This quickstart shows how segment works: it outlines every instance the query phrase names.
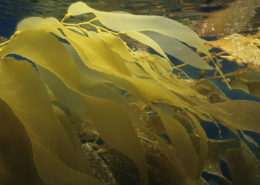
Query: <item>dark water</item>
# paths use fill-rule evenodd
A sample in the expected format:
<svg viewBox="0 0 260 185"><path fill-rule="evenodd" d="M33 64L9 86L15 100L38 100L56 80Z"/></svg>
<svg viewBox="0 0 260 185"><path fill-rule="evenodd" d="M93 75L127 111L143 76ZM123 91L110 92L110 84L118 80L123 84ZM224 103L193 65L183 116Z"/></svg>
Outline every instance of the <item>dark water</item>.
<svg viewBox="0 0 260 185"><path fill-rule="evenodd" d="M82 0L88 3L88 5L99 10L112 11L126 11L137 14L147 14L160 15L177 20L187 25L202 36L221 36L231 34L235 32L255 32L259 26L259 22L260 18L259 14L260 10L259 5L260 0ZM0 36L9 37L13 32L18 21L19 21L26 17L33 16L42 16L46 17L53 16L59 19L66 13L67 8L72 2L76 2L78 0L0 0Z"/></svg>

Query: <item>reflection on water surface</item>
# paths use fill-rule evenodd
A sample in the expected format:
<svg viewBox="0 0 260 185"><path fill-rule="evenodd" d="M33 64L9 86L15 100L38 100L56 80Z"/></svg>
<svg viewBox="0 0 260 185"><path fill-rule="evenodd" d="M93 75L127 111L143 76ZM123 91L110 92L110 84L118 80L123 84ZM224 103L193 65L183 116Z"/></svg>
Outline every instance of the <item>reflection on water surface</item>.
<svg viewBox="0 0 260 185"><path fill-rule="evenodd" d="M149 14L165 16L179 21L189 26L190 27L202 36L219 36L228 35L237 32L255 32L259 26L259 4L257 0L83 0L86 2L92 7L100 10L111 11L125 11L137 14ZM72 2L76 2L76 0L0 0L0 35L6 35L13 30L17 22L25 17L32 16L52 16L61 19L67 8Z"/></svg>

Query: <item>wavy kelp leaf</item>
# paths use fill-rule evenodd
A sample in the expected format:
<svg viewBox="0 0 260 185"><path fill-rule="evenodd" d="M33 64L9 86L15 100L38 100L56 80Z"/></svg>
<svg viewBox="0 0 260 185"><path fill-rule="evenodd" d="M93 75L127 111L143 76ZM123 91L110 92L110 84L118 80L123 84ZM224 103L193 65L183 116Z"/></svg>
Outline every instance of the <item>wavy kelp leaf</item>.
<svg viewBox="0 0 260 185"><path fill-rule="evenodd" d="M59 36L62 34L58 29L60 26L61 25L60 22L56 19L52 17L45 18L39 17L31 17L24 19L20 22L18 24L16 28L17 31L24 31L29 29L38 30L45 30L49 32L52 32Z"/></svg>
<svg viewBox="0 0 260 185"><path fill-rule="evenodd" d="M74 33L68 30L64 29L64 31L67 35L68 40L77 51L80 50L85 54L85 58L82 58L83 60L87 65L89 67L93 69L98 70L104 71L107 73L113 74L117 74L130 75L129 71L126 66L124 62L124 59L120 57L120 55L109 48L107 44L112 44L116 46L112 43L106 37L107 43L100 39L92 38L88 38ZM117 39L113 41L115 42L119 41ZM103 53L98 51L103 50ZM77 40L77 42L74 41Z"/></svg>
<svg viewBox="0 0 260 185"><path fill-rule="evenodd" d="M239 89L247 93L257 97L260 97L260 82L259 80L253 81L255 80L249 81L247 81L247 82L243 80L239 79L233 79L230 84L233 89Z"/></svg>
<svg viewBox="0 0 260 185"><path fill-rule="evenodd" d="M214 104L226 111L229 114L220 115L216 114L215 116L224 123L229 125L233 127L233 128L237 128L243 130L250 130L256 132L260 132L260 103L255 102L251 101L241 100L231 100L223 102Z"/></svg>
<svg viewBox="0 0 260 185"><path fill-rule="evenodd" d="M236 77L230 80L230 85L232 89L238 89L243 91L249 94L249 90L248 85L244 82L246 81L242 81L240 78L236 78Z"/></svg>
<svg viewBox="0 0 260 185"><path fill-rule="evenodd" d="M15 115L7 104L0 99L0 149L1 147L0 156L0 180L2 184L9 185L15 184L28 185L41 185L43 184L37 173L37 172L34 166L33 155L32 147L26 130L21 122ZM23 168L26 167L26 170Z"/></svg>
<svg viewBox="0 0 260 185"><path fill-rule="evenodd" d="M201 94L208 97L209 101L212 103L216 103L228 100L228 98L226 96L213 82L209 81L206 81L193 87L193 89L200 93ZM231 82L231 87L233 88L232 84Z"/></svg>
<svg viewBox="0 0 260 185"><path fill-rule="evenodd" d="M68 37L67 38L80 55L84 62L89 61L89 56L91 60L90 61L96 61L95 57L93 57L90 55L86 56L88 50L84 51L84 49L82 48L89 48L90 53L94 53L98 51L99 49L100 48L95 49L91 48L89 44L91 44L92 48L94 46L92 42L92 45L91 43L87 44L88 40L84 37L68 30L61 26L60 26ZM104 57L103 58L102 60L106 60L109 59L114 60L116 59L112 56L108 57L105 57L108 55L104 55L102 56L97 54L93 56ZM129 89L133 90L133 88L129 87L130 84L125 87L126 84L125 81L123 86L122 83L119 85L125 89ZM96 66L94 67L98 67L102 68L99 70L102 71L107 70L101 66ZM86 66L93 67L90 62L84 64L88 65ZM107 76L104 79L102 76L103 80L105 79L111 79L111 76ZM166 62L162 63L164 67L168 68L166 64L168 62L164 63ZM118 79L113 78L113 84L115 81L115 79L118 83ZM105 48L109 50L107 47L103 47L105 50ZM117 57L117 60L122 60ZM102 43L102 41L98 41L100 42L101 45ZM91 41L95 42L95 39ZM84 47L80 47L80 46L84 46ZM108 52L111 53L111 51ZM115 54L113 54L114 55L115 57ZM84 43L83 41L84 39ZM167 69L169 70L171 69ZM118 76L118 73L117 74ZM181 103L180 104L181 106Z"/></svg>
<svg viewBox="0 0 260 185"><path fill-rule="evenodd" d="M8 45L1 48L1 58L11 53L18 54L34 61L43 80L48 86L51 98L56 101L53 109L56 117L60 122L67 135L68 140L73 143L74 139L69 131L70 116L64 113L76 111L82 122L87 117L87 122L94 125L106 146L116 149L131 159L138 168L141 178L141 183L146 185L146 165L143 150L132 127L145 127L152 122L145 120L138 120L140 114L135 115L127 103L135 104L139 101L143 103L144 114L149 117L151 114L155 114L161 125L165 126L160 133L167 134L173 142L166 139L160 142L164 142L164 149L172 163L178 162L177 166L172 173L181 174L188 180L180 183L193 184L198 180L204 165L207 152L207 138L198 121L198 117L202 118L204 111L199 106L212 110L216 110L217 105L210 105L207 99L189 87L193 84L183 80L179 80L171 73L172 67L165 58L140 51L136 52L128 49L124 42L111 32L95 34L99 37L88 38L86 34L81 34L56 23L50 28L45 26L38 28L28 26L29 30L25 28L21 33L17 32ZM72 183L71 176L78 176L78 185L84 177L72 170L64 172L55 175L60 177L67 176L62 183L66 181ZM59 164L49 151L39 147L43 154L52 159L52 165ZM49 166L48 161L42 160L41 166ZM134 101L128 101L127 95L135 97ZM143 136L141 132L136 131L140 140ZM58 108L62 108L69 110L64 112ZM61 170L65 166L59 165ZM43 44L34 44L41 41ZM222 115L227 116L223 110ZM141 139L142 144L146 139ZM67 98L75 98L75 101ZM133 71L139 69L138 73ZM123 53L129 56L124 57ZM52 174L48 175L53 179Z"/></svg>
<svg viewBox="0 0 260 185"><path fill-rule="evenodd" d="M80 185L88 182L91 184L103 184L88 175L89 169L89 163L83 155L83 150L76 150L74 146L63 127L54 114L45 88L43 85L41 80L37 73L29 63L20 61L15 61L14 59L6 58L1 64L0 70L1 79L6 79L0 83L1 89L5 89L5 91L1 91L0 94L1 98L9 104L13 111L21 121L27 132L32 144L33 156L37 172L45 184L57 182L57 184L61 184L72 183Z"/></svg>
<svg viewBox="0 0 260 185"><path fill-rule="evenodd" d="M202 127L198 118L194 115L188 112L187 113L187 114L192 121L195 127L195 132L194 134L197 139L199 139L199 146L196 151L197 151L199 158L198 173L198 177L200 177L205 165L208 154L208 139L206 133Z"/></svg>
<svg viewBox="0 0 260 185"><path fill-rule="evenodd" d="M248 87L249 91L250 94L254 96L260 97L260 80L256 80L258 81L250 81L246 83Z"/></svg>
<svg viewBox="0 0 260 185"><path fill-rule="evenodd" d="M14 53L25 57L33 61L37 64L47 69L63 80L67 86L81 95L91 117L101 136L107 144L127 155L136 163L140 171L141 176L141 180L145 185L146 177L146 172L144 156L142 149L132 127L128 116L120 105L109 100L102 99L89 96L86 95L80 91L80 77L75 64L71 56L63 45L54 37L43 31L26 30L16 37L11 44L6 47L1 54L2 56L10 53ZM107 70L111 73L112 72L121 73L122 71L115 68L113 65L104 63L104 67L108 66ZM92 49L89 53L97 56L96 52ZM95 45L96 39L90 39L90 42ZM14 47L22 43L18 50ZM97 39L97 44L101 44L101 41ZM104 54L104 56L111 58L112 56ZM111 62L107 60L103 62ZM104 47L105 44L100 46ZM88 84L91 86L94 84ZM95 60L91 62L97 61Z"/></svg>
<svg viewBox="0 0 260 185"><path fill-rule="evenodd" d="M191 46L197 48L204 53L209 55L208 51L200 39L197 34L187 27L173 20L164 17L156 16L132 15L132 14L105 12L96 10L91 8L86 4L82 2L77 2L70 5L68 9L68 14L73 16L77 16L86 13L95 13L100 20L102 24L111 29L117 31L151 31L160 33L167 36L175 38L181 41L186 43Z"/></svg>
<svg viewBox="0 0 260 185"><path fill-rule="evenodd" d="M259 184L260 182L260 175L259 177L260 171L260 166L259 162L254 155L248 148L244 143L241 143L241 147L239 148L232 148L228 149L225 151L225 155L227 162L232 178L232 182L237 185L242 185L246 184L251 185Z"/></svg>
<svg viewBox="0 0 260 185"><path fill-rule="evenodd" d="M127 89L132 93L147 100L158 99L170 99L174 100L170 97L175 95L169 95L171 94L165 90L167 89L162 90L156 86L160 84L156 84L152 81L141 79L133 78L121 72L113 70L113 76L100 73L95 73L97 77L104 80L106 79L107 81L111 80L111 82L116 84L123 89ZM108 54L112 52L104 43L103 41L90 39L82 37L73 33L66 32L68 36L70 33L71 40L70 40L73 46L76 50L80 56L85 65L92 68L91 63L97 60L97 58L104 61L107 60L114 60L114 62L123 62L122 58L118 58L115 54ZM96 66L98 72L107 72L109 75L109 72L104 66L98 65L100 66ZM96 52L99 47L95 46L94 42L98 42L98 46L102 47L104 52L100 53ZM152 89L154 88L158 89L158 92L149 90L147 89ZM144 88L141 88L145 86L150 87L145 90ZM147 95L145 98L144 94ZM85 48L86 50L81 49Z"/></svg>
<svg viewBox="0 0 260 185"><path fill-rule="evenodd" d="M145 31L146 32L141 32L143 33L151 38L157 43L158 43L163 50L167 53L175 57L183 62L198 68L203 69L213 69L213 67L212 67L205 62L200 56L187 46L185 45L173 38L168 36L165 36L161 34L155 32L151 32Z"/></svg>
<svg viewBox="0 0 260 185"><path fill-rule="evenodd" d="M160 54L166 58L168 58L164 51L162 49L154 40L142 33L137 31L130 31L132 32L127 31L129 32L124 32L125 34L133 39L138 41L150 47Z"/></svg>
<svg viewBox="0 0 260 185"><path fill-rule="evenodd" d="M120 122L111 124L115 119L114 117L108 109L116 110L112 108L113 104L108 104L106 107L105 104L98 106L99 101L95 101L93 106L90 111L89 109L89 105L87 108L88 113L93 121L95 126L99 132L102 139L108 144L112 147L124 152L129 156L135 159L139 157L134 155L139 155L139 153L136 147L136 150L132 150L130 146L128 146L132 143L127 144L128 142L124 139L123 138L125 137L129 140L131 140L133 136L131 132L130 133L131 126L126 129L129 134L124 133L127 132L121 130L125 128L121 124L122 121L123 123L123 118L127 118L126 114L122 112L120 114L120 110L124 107L118 108L116 113L120 115L121 116L115 120L120 120ZM57 82L58 79L51 75L51 81L53 80L57 83L57 87L52 87L55 93L57 90L61 90L63 92L62 97L59 94L58 98L63 102L66 98L70 93L70 89L66 88L65 85L62 85L62 81ZM123 142L126 148L122 148L122 144L119 144ZM105 93L107 89L103 89L104 91L103 92L101 88L100 90L104 93ZM130 153L129 149L133 151L136 154ZM87 101L86 99L88 106L90 101L88 98ZM67 104L69 108L71 108L71 104ZM135 160L133 160L139 164L143 164L139 162ZM105 116L104 113L108 113L108 116ZM100 94L97 90L96 95ZM102 116L100 116L101 112L103 112ZM96 109L92 108L96 106ZM103 109L105 110L101 110L101 106ZM59 88L62 87L62 90ZM121 138L119 141L118 138ZM112 136L111 138L111 134L113 134ZM115 132L118 131L119 133ZM42 72L42 70L39 71ZM99 120L97 119L100 118Z"/></svg>
<svg viewBox="0 0 260 185"><path fill-rule="evenodd" d="M129 47L128 49L124 41L123 42L120 38L109 33L102 32L98 34L104 41L110 49L118 53L121 57L127 61L135 61L135 60L129 51Z"/></svg>
<svg viewBox="0 0 260 185"><path fill-rule="evenodd" d="M151 92L156 92L157 95L154 95L154 98L148 98L148 100L151 99L151 100L155 98L157 96L157 98L161 99L158 97L160 97L159 94L161 95L164 94L164 98L166 94L167 93L163 92L160 93L161 90L158 89L158 91L159 92L155 91L156 85L155 87L155 83L151 89L154 89L150 91L148 87L147 83L153 83L149 81L145 81L144 80L144 84L141 82L139 86L138 83L137 79L131 79L133 80L127 79L133 84L137 87L138 87L140 93L141 90L141 92L146 94L146 97L145 97L142 95L143 98L147 99L148 93L151 97ZM144 86L144 85L145 83L147 85L145 85L147 89L148 90L147 92L140 89L143 89L140 87ZM129 87L128 88L131 92L132 87L130 90ZM176 98L174 101L176 102ZM94 60L94 59L95 58L91 59ZM135 91L134 89L133 93ZM141 84L142 84L143 84L142 86Z"/></svg>
<svg viewBox="0 0 260 185"><path fill-rule="evenodd" d="M190 137L185 129L181 123L172 117L166 114L159 109L155 107L152 108L157 112L165 127L176 151L176 154L182 163L185 169L189 175L194 180L197 178L198 174L198 156L196 153Z"/></svg>
<svg viewBox="0 0 260 185"><path fill-rule="evenodd" d="M44 81L48 86L57 98L61 104L69 108L70 110L80 112L86 112L86 108L83 102L82 101L82 97L77 93L69 89L62 81L62 80L57 77L52 73L46 69L42 67L38 66L38 71L39 69L40 74Z"/></svg>
<svg viewBox="0 0 260 185"><path fill-rule="evenodd" d="M153 184L172 185L178 184L179 185L193 184L189 177L184 173L182 173L182 170L173 162L168 159L160 150L158 152L158 149L156 145L154 145L155 150L148 147L150 146L146 146L147 164L148 162L149 168L149 182Z"/></svg>
<svg viewBox="0 0 260 185"><path fill-rule="evenodd" d="M183 106L183 100L179 103L177 103L180 99L176 97L176 98L170 97L175 95L171 94L171 96L166 90L165 88L159 88L156 86L160 85L151 81L139 79L129 78L131 77L126 76L125 79L133 85L136 87L126 85L126 83L119 83L118 85L127 89L135 94L145 100L149 103L151 100L158 99L160 100L167 99L176 104ZM86 51L84 52L78 48L77 49L76 43L80 43L81 46L87 46L83 48L90 47L87 45L88 41L87 39L81 44L84 38L78 39L75 38L77 37L73 37L73 42L75 47L78 52L79 50L79 54L83 59L86 58L84 61L87 66L88 64L88 60L95 60L95 58L89 58L93 56L87 54ZM112 79L110 75L106 77L102 77L107 80ZM118 83L118 80L112 80L113 83ZM105 76L104 75L96 73L96 75L102 76L99 75ZM102 68L102 65L98 67ZM180 156L182 155L180 151ZM165 101L165 102L169 102L170 101ZM101 70L99 71L103 71L105 70ZM122 75L121 77L124 78Z"/></svg>
<svg viewBox="0 0 260 185"><path fill-rule="evenodd" d="M260 87L259 89L260 85L260 73L257 72L253 70L251 70L245 73L235 77L230 81L231 87L235 89L239 89L245 91L245 92L250 94L254 96L260 97Z"/></svg>
<svg viewBox="0 0 260 185"><path fill-rule="evenodd" d="M216 175L216 176L224 178L224 176L223 176L220 164L221 155L219 151L218 147L215 142L214 140L209 140L208 143L208 154L206 163L204 167L204 171L210 174Z"/></svg>

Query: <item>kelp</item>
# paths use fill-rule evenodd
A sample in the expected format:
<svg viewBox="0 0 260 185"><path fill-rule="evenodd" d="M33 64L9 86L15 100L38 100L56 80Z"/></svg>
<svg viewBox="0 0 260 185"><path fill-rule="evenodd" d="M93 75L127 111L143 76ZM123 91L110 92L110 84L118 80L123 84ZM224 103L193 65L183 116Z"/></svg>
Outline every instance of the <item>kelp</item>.
<svg viewBox="0 0 260 185"><path fill-rule="evenodd" d="M245 92L258 97L260 96L259 91L259 68L260 61L259 38L259 32L254 35L244 36L240 34L233 34L220 39L214 41L206 42L210 47L218 48L224 51L217 54L220 62L224 60L231 62L235 62L238 66L239 70L234 71L228 74L230 82L229 81L230 86L234 89L239 89Z"/></svg>
<svg viewBox="0 0 260 185"><path fill-rule="evenodd" d="M17 30L11 38L0 46L0 70L1 130L7 130L8 134L0 132L1 149L0 162L0 183L9 185L19 181L22 184L44 184L48 185L83 184L172 184L185 185L206 184L203 173L212 173L228 185L229 181L223 176L219 166L220 160L225 160L231 171L232 177L239 173L233 166L232 155L241 160L241 167L252 168L257 173L251 174L250 179L257 179L258 161L255 166L246 161L245 152L251 152L240 137L237 129L260 132L259 103L246 101L236 101L228 99L217 86L208 81L211 79L202 79L203 75L196 81L192 79L183 79L173 73L177 70L185 74L181 67L188 64L205 71L213 68L197 53L204 52L206 58L213 59L198 36L187 27L167 18L156 16L142 16L121 12L104 12L92 9L82 2L77 2L70 6L67 13L61 21L54 18L33 17L22 20L17 26ZM225 155L216 150L224 150L220 147L211 145L205 131L200 123L202 119L218 126L218 121L234 132L238 139L235 146L227 146ZM181 66L175 66L169 59L166 53L184 62ZM131 47L131 39L146 45L146 49ZM227 77L217 65L214 78ZM82 23L69 19L74 16L82 16ZM82 14L93 13L96 17L89 20ZM22 156L18 157L14 150L22 152ZM29 166L27 171L20 170L25 166ZM211 171L209 165L216 165ZM190 47L196 47L197 52ZM87 25L95 29L88 29ZM240 112L235 108L240 107ZM243 180L248 181L246 176ZM12 168L7 167L11 164Z"/></svg>

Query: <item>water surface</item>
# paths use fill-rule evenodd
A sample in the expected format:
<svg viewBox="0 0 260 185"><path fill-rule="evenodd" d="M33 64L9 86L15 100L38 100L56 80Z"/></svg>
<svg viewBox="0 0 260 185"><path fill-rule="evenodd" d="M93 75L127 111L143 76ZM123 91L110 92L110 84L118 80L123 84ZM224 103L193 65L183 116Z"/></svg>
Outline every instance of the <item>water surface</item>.
<svg viewBox="0 0 260 185"><path fill-rule="evenodd" d="M237 32L252 33L256 32L260 24L259 23L260 18L259 14L260 10L258 0L82 0L90 6L97 9L107 11L125 11L137 14L154 15L160 15L177 20L187 25L202 36L222 36L231 34ZM48 17L53 16L59 19L64 15L69 5L78 0L0 0L0 35L7 37L11 35L14 30L16 23L26 17L33 16L39 16Z"/></svg>

